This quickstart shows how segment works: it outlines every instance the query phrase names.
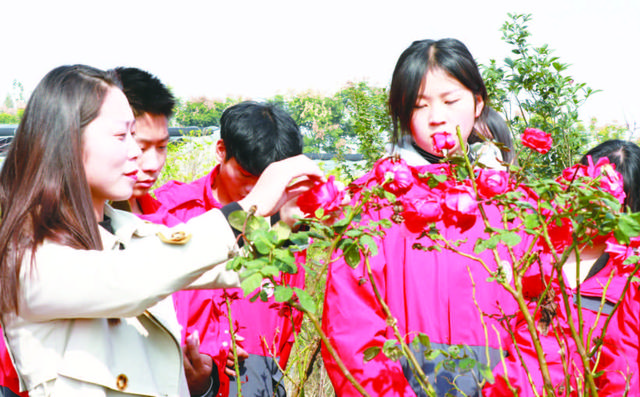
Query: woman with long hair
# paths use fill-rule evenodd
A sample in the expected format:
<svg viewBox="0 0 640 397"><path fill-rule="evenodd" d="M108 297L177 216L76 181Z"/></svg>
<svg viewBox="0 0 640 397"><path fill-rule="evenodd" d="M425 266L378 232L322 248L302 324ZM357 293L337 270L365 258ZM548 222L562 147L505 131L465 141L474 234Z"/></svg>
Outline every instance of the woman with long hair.
<svg viewBox="0 0 640 397"><path fill-rule="evenodd" d="M175 229L146 224L133 215L114 210L105 203L109 200L124 200L131 196L137 171L136 160L141 152L134 140L135 120L115 74L82 65L58 67L47 74L32 94L0 174L0 276L2 323L9 350L19 375L22 387L32 396L113 396L122 395L167 396L188 396L181 354L179 329L169 295L179 289L238 286L238 275L225 269L224 263L237 250L235 234L224 217L234 210L254 208L256 215L271 215L284 203L309 186L321 173L311 161L300 156L274 164L265 171L252 192L243 199L220 210L212 210ZM301 183L289 185L293 178L304 177Z"/></svg>

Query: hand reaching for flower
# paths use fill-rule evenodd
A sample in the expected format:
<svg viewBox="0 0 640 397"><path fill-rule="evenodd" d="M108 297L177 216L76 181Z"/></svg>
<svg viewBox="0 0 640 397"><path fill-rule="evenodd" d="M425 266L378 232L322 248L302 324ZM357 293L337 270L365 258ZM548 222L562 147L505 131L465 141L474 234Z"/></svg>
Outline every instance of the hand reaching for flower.
<svg viewBox="0 0 640 397"><path fill-rule="evenodd" d="M256 207L256 215L261 216L267 216L272 215L278 211L285 203L295 198L300 194L314 186L317 181L323 180L324 174L314 162L304 155L300 155L272 163L267 167L258 180L256 184L250 193L237 203L247 212L252 206Z"/></svg>

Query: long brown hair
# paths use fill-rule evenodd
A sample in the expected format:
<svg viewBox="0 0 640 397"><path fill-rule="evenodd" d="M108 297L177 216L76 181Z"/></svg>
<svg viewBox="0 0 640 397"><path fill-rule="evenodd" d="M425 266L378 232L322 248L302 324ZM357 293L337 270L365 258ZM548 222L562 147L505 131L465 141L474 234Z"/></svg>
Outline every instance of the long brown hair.
<svg viewBox="0 0 640 397"><path fill-rule="evenodd" d="M36 247L46 239L78 249L102 249L101 241L82 160L83 134L85 127L97 117L109 87L120 86L115 74L83 65L56 67L44 77L31 95L0 173L0 311L17 313L20 289L19 276L26 252L32 253L31 268Z"/></svg>

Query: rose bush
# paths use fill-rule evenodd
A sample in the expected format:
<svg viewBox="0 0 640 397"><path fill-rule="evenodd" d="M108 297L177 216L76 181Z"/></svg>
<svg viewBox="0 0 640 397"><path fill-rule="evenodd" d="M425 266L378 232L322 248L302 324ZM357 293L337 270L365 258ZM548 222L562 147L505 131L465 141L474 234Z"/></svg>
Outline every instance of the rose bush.
<svg viewBox="0 0 640 397"><path fill-rule="evenodd" d="M541 371L535 379L551 379L545 361L545 352L540 341L555 341L554 332L562 332L564 338L576 338L562 345L567 358L580 354L580 363L559 376L567 378L567 385L593 388L598 369L588 356L598 348L592 344L584 353L577 350L583 343L576 330L578 310L564 307L564 302L573 302L574 292L567 287L563 266L570 253L608 238L606 250L624 271L631 272L638 267L630 265L640 261L640 220L617 212L624 198L623 183L615 168L606 160L570 167L555 179L532 178L525 172L526 164L512 166L509 171L474 168L468 157L453 155L445 163L414 167L395 157L378 160L372 171L349 185L350 201L346 202L344 192L331 177L299 197L298 204L308 217L299 221L309 226L308 231L286 237L303 247L312 240L308 250L314 249L327 254L313 262L322 265L322 270L312 273L316 280L322 279L329 264L340 256L352 269L367 263L367 257L376 253L385 228L394 227L393 221L413 235L399 234L411 240L413 249L449 250L471 258L485 250L493 250L495 257L501 255L496 246L509 247L509 257L496 259L500 265L497 271L478 260L478 265L485 268L488 280L500 283L519 303L520 311L504 319L516 319L516 341L533 341L525 354L539 357L539 369L532 365L528 370ZM314 303L307 291L278 284L276 279L273 297L289 302L312 318L318 332L322 332L314 311ZM383 350L388 357L406 356L408 362L415 363L411 351L404 346L406 336L394 329L394 339L365 352L366 362ZM468 240L465 235L459 241L446 241L445 236L459 233L440 233L439 228L455 228L463 232L482 222L487 237L477 237L471 250L463 246ZM524 136L522 144L542 153L549 149L550 139L546 133L531 128ZM358 284L375 283L377 278L358 268ZM278 260L287 259L278 250L284 243L273 241L274 253L260 253ZM396 326L392 312L381 303L390 327ZM253 269L257 279L268 277L275 279L270 272ZM428 338L420 337L413 341L430 350ZM491 379L491 370L478 364L485 379ZM516 344L506 349L516 357L521 346ZM434 395L425 376L422 380L428 395ZM336 222L327 222L327 212L338 214ZM450 146L445 135L438 145L444 150ZM411 368L420 377L420 364L411 364ZM487 214L499 214L499 219L487 220ZM381 216L365 217L370 211ZM553 390L544 388L548 395L556 394ZM350 382L356 387L357 382L351 377ZM518 254L511 248L518 245ZM519 252L524 246L528 252ZM248 262L255 267L256 260Z"/></svg>

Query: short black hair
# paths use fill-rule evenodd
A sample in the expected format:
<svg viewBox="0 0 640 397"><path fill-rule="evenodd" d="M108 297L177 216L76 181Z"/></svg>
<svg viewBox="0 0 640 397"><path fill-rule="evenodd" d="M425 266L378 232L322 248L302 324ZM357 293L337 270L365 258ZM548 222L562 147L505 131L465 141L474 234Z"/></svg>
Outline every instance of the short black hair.
<svg viewBox="0 0 640 397"><path fill-rule="evenodd" d="M119 77L122 83L124 93L132 109L134 116L138 117L145 113L149 113L155 115L164 115L168 120L172 116L176 102L174 97L167 87L156 77L146 71L132 67L117 67L115 71Z"/></svg>
<svg viewBox="0 0 640 397"><path fill-rule="evenodd" d="M588 156L592 156L592 160L595 164L601 157L607 157L611 163L615 165L616 170L622 175L626 197L625 202L632 212L636 212L640 211L640 147L633 142L615 139L605 141L593 148L584 155L579 163L588 165Z"/></svg>
<svg viewBox="0 0 640 397"><path fill-rule="evenodd" d="M226 160L234 158L243 169L255 176L259 176L270 163L301 154L303 147L303 139L298 126L291 116L283 109L274 104L249 101L244 101L229 107L223 113L220 120L220 135L225 145L226 151Z"/></svg>

